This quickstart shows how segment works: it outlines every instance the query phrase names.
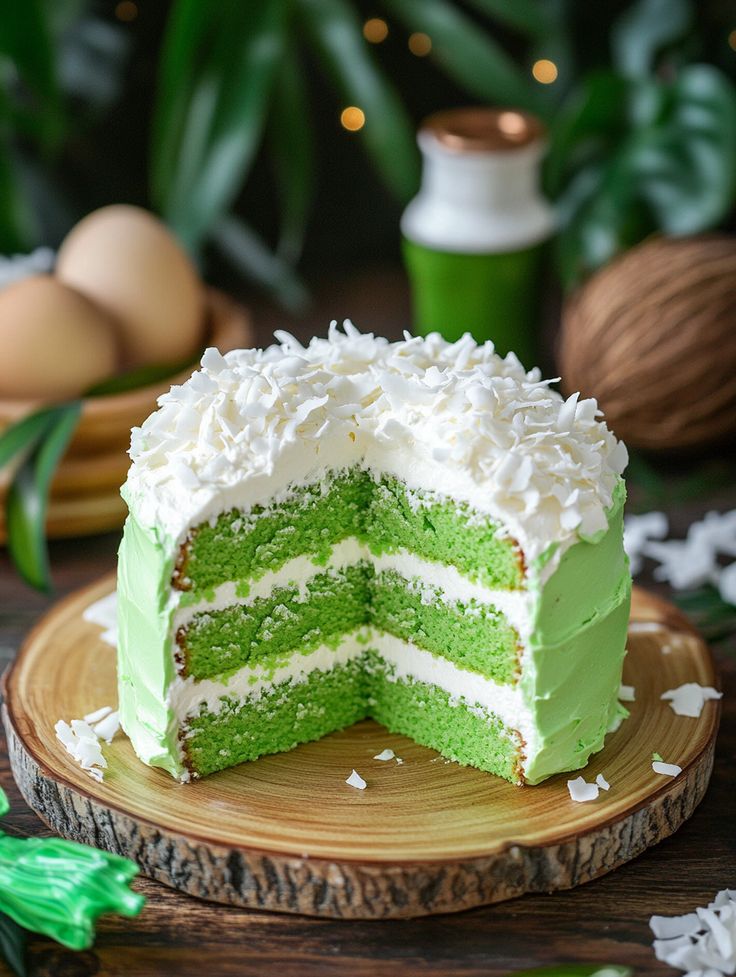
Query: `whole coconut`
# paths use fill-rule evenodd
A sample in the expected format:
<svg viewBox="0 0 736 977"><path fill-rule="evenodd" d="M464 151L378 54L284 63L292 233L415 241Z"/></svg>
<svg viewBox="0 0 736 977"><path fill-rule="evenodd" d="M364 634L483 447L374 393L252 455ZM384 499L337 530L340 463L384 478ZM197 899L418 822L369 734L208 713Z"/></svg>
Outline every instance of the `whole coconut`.
<svg viewBox="0 0 736 977"><path fill-rule="evenodd" d="M736 237L715 234L676 239L653 238L624 254L591 278L565 303L558 360L565 390L597 398L611 429L631 446L653 451L695 449L736 436Z"/></svg>

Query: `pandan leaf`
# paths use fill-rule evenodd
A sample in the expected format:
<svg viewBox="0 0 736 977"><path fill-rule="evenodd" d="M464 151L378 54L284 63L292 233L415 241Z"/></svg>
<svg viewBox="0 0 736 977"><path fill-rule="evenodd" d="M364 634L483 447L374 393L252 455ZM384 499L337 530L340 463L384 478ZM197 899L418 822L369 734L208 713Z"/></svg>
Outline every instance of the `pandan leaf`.
<svg viewBox="0 0 736 977"><path fill-rule="evenodd" d="M22 452L27 453L31 451L48 428L54 416L55 408L46 408L27 416L4 430L0 436L0 468L2 468Z"/></svg>
<svg viewBox="0 0 736 977"><path fill-rule="evenodd" d="M235 268L257 284L273 292L277 300L288 310L294 312L303 311L308 303L308 294L304 285L290 264L272 251L257 233L244 222L232 216L219 219L212 231L212 241Z"/></svg>
<svg viewBox="0 0 736 977"><path fill-rule="evenodd" d="M314 149L311 123L305 81L301 74L295 45L289 44L279 70L273 94L269 140L280 201L281 223L277 252L280 257L292 264L300 258L314 187Z"/></svg>
<svg viewBox="0 0 736 977"><path fill-rule="evenodd" d="M473 95L490 102L543 113L545 100L531 76L524 72L493 38L483 31L455 5L443 0L386 0L387 8L412 31L421 31L429 35L432 41L432 55L452 79Z"/></svg>
<svg viewBox="0 0 736 977"><path fill-rule="evenodd" d="M539 0L470 0L471 5L481 12L495 18L507 26L515 29L529 37L544 36L554 27L554 21L550 14L550 2L539 2Z"/></svg>
<svg viewBox="0 0 736 977"><path fill-rule="evenodd" d="M22 577L32 586L48 593L51 589L48 555L45 537L46 513L51 482L58 463L67 447L78 422L81 411L81 401L52 408L47 430L39 440L35 448L23 462L14 477L7 497L6 514L9 552Z"/></svg>
<svg viewBox="0 0 736 977"><path fill-rule="evenodd" d="M419 157L414 135L414 127L397 93L378 68L362 37L362 25L353 7L344 0L295 0L297 13L316 45L326 69L334 81L346 104L357 106L365 113L365 124L360 132L368 151L388 187L400 201L407 201L416 191L419 184Z"/></svg>
<svg viewBox="0 0 736 977"><path fill-rule="evenodd" d="M171 378L188 367L194 368L198 360L187 359L175 364L157 364L143 366L122 374L117 375L102 381L87 390L84 396L97 397L115 395L144 387Z"/></svg>
<svg viewBox="0 0 736 977"><path fill-rule="evenodd" d="M195 250L216 221L229 209L247 175L256 153L264 127L268 101L283 52L286 4L278 0L261 0L257 3L227 0L211 6L199 0L177 0L166 31L153 133L152 197L170 225L186 245Z"/></svg>
<svg viewBox="0 0 736 977"><path fill-rule="evenodd" d="M28 932L7 915L0 913L0 958L4 958L13 973L19 977L27 977L26 962L26 948Z"/></svg>

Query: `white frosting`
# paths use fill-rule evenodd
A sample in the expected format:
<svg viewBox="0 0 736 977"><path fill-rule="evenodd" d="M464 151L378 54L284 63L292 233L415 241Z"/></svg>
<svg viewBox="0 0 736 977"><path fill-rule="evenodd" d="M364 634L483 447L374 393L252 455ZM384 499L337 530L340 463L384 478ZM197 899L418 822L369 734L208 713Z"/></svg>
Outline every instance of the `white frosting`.
<svg viewBox="0 0 736 977"><path fill-rule="evenodd" d="M231 606L248 606L257 599L270 597L274 589L290 586L299 588L299 600L305 599L310 582L317 576L330 570L341 571L362 560L373 564L377 573L391 569L406 579L409 588L419 590L423 603L432 604L438 599L447 604L476 602L485 607L500 611L523 638L530 634L533 595L527 592L492 589L477 583L464 576L453 566L425 560L403 549L390 553L375 555L362 543L353 537L336 543L326 565L317 565L309 556L300 556L248 583L247 595L237 593L238 583L227 582L216 587L212 599L178 607L173 616L172 631L174 635L180 627L187 626L196 614L220 611Z"/></svg>
<svg viewBox="0 0 736 977"><path fill-rule="evenodd" d="M179 724L200 712L203 707L215 714L222 708L222 696L238 701L257 699L277 685L288 680L294 683L304 682L314 670L327 671L360 657L369 648L377 650L383 660L393 667L390 677L395 680L412 678L438 687L447 693L454 705L463 700L470 708L483 714L492 713L511 729L519 731L526 742L528 755L533 755L536 741L536 729L519 687L499 684L488 678L458 667L446 659L434 655L401 638L373 629L365 628L343 637L337 650L324 645L306 655L296 654L285 664L275 669L264 664L243 668L225 680L199 680L177 677L169 687L168 702Z"/></svg>
<svg viewBox="0 0 736 977"><path fill-rule="evenodd" d="M554 542L569 546L579 534L590 535L607 528L606 512L627 459L625 448L603 424L595 400L562 399L536 369L526 373L513 354L500 359L490 342L479 347L468 334L452 345L435 333L425 339L409 336L397 343L360 333L347 321L342 334L333 322L327 339L313 339L305 349L289 334L277 333L279 344L265 350L205 351L200 371L159 399L159 409L132 433L130 473L123 492L142 525L161 529L173 551L191 526L235 506L244 508L266 502L290 485L313 481L325 470L357 464L399 477L412 489L428 488L465 502L502 523L519 542L530 561Z"/></svg>

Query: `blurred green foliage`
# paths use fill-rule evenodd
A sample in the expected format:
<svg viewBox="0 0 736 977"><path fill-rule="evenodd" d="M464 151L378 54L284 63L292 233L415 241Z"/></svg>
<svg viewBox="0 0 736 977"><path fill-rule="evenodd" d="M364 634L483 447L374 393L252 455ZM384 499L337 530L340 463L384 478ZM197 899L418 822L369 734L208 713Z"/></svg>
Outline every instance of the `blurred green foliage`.
<svg viewBox="0 0 736 977"><path fill-rule="evenodd" d="M653 231L684 235L717 226L734 206L736 164L736 90L725 74L712 65L693 63L700 27L694 0L633 0L609 27L609 66L587 71L574 0L378 0L390 24L431 35L431 62L472 99L536 111L549 125L551 139L545 175L546 190L558 203L557 263L563 282L568 286ZM321 70L344 104L360 105L367 119L359 135L381 179L400 203L406 202L418 187L419 165L412 120L404 100L380 64L380 53L362 37L363 16L357 0L264 0L260 2L173 0L161 44L150 147L150 201L195 255L210 240L245 274L265 285L293 309L306 295L296 273L314 197L315 155L307 63ZM26 249L42 241L38 200L54 201L55 157L85 122L111 105L120 91L126 52L119 26L91 16L87 0L0 0L0 252ZM235 203L263 148L272 161L280 209L280 232L273 248L234 212ZM555 62L558 77L551 86L534 82L529 69L542 56Z"/></svg>

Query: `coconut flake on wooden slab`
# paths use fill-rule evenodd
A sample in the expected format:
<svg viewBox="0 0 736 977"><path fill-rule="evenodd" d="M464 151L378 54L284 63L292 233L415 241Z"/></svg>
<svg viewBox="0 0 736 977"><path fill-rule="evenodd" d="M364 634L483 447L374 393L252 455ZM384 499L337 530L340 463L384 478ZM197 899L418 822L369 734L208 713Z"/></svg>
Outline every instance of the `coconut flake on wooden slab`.
<svg viewBox="0 0 736 977"><path fill-rule="evenodd" d="M390 748L386 748L378 754L373 757L374 760L381 761L389 761L395 758L395 752Z"/></svg>
<svg viewBox="0 0 736 977"><path fill-rule="evenodd" d="M571 799L576 802L585 802L597 799L599 795L599 785L596 783L587 783L581 775L573 780L567 780L567 786Z"/></svg>
<svg viewBox="0 0 736 977"><path fill-rule="evenodd" d="M621 684L618 696L618 699L623 702L635 702L635 687L633 686Z"/></svg>
<svg viewBox="0 0 736 977"><path fill-rule="evenodd" d="M355 769L353 769L351 775L346 779L345 783L350 786L363 791L367 785L366 781L359 775Z"/></svg>
<svg viewBox="0 0 736 977"><path fill-rule="evenodd" d="M120 727L119 713L107 705L88 714L81 720L72 719L70 724L60 719L55 726L56 736L71 756L95 779L101 782L103 778L103 768L107 768L107 763L102 752L100 740L105 740L109 745Z"/></svg>
<svg viewBox="0 0 736 977"><path fill-rule="evenodd" d="M603 774L599 773L596 778L596 783L600 789L607 791L610 789L610 785L605 778Z"/></svg>
<svg viewBox="0 0 736 977"><path fill-rule="evenodd" d="M736 892L727 889L719 892L707 908L698 908L696 912L674 917L653 915L650 920L650 927L655 937L653 948L657 959L673 967L706 977L719 977L736 973Z"/></svg>
<svg viewBox="0 0 736 977"><path fill-rule="evenodd" d="M114 591L85 608L83 615L83 620L97 625L103 629L101 636L102 640L113 647L117 647L117 595Z"/></svg>
<svg viewBox="0 0 736 977"><path fill-rule="evenodd" d="M660 695L661 699L669 702L672 709L677 715L695 718L699 718L706 701L717 700L722 697L722 693L711 687L702 686L697 683L685 683L677 688L668 690Z"/></svg>
<svg viewBox="0 0 736 977"><path fill-rule="evenodd" d="M679 765L670 763L664 761L656 755L652 762L652 768L655 773L666 776L675 777L681 773L682 769Z"/></svg>

